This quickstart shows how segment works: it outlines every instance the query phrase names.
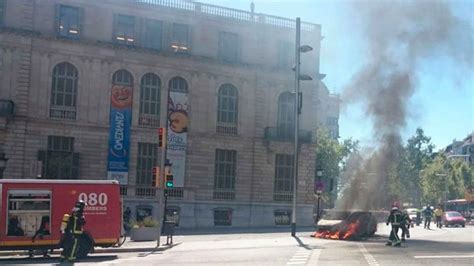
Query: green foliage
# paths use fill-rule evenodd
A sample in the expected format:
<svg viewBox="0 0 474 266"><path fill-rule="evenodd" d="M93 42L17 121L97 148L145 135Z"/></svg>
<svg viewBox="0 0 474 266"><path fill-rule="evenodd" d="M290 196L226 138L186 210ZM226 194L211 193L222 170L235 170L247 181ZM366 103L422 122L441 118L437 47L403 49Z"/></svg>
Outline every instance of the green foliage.
<svg viewBox="0 0 474 266"><path fill-rule="evenodd" d="M439 203L443 202L445 188L447 191L446 199L454 199L463 198L465 190L471 186L474 173L473 168L463 161L454 159L447 159L443 154L439 154L422 172L421 178L422 192L422 199L428 203Z"/></svg>
<svg viewBox="0 0 474 266"><path fill-rule="evenodd" d="M323 178L329 179L333 178L335 179L339 177L340 173L345 167L346 161L350 154L357 150L359 143L351 139L344 139L341 143L331 138L326 130L322 128L317 130L316 155L316 167L323 169Z"/></svg>

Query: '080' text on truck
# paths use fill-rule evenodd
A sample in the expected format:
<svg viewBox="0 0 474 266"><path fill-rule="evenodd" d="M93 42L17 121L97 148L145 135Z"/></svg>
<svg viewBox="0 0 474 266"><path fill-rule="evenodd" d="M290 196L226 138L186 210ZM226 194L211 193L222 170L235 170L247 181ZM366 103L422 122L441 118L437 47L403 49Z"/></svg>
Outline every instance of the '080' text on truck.
<svg viewBox="0 0 474 266"><path fill-rule="evenodd" d="M83 200L87 205L84 211L86 221L85 232L92 237L94 246L109 247L119 244L122 230L122 208L118 181L106 180L53 180L31 179L2 179L0 183L0 250L57 249L61 238L60 230L63 214L71 214L71 210L78 200Z"/></svg>

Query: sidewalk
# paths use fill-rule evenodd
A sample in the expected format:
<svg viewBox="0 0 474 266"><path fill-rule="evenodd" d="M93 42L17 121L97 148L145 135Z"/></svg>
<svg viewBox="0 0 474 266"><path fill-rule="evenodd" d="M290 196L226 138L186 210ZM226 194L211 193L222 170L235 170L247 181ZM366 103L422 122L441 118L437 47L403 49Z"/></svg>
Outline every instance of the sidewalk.
<svg viewBox="0 0 474 266"><path fill-rule="evenodd" d="M115 253L138 252L150 252L163 251L172 248L180 243L173 243L173 245L166 245L166 237L162 236L160 239L160 245L161 246L157 247L157 241L143 241L135 242L137 241L132 241L127 237L126 241L119 247L112 247L108 248L96 247L94 250L94 254L99 253ZM7 250L5 251L0 251L0 257L11 256L28 256L28 250ZM52 254L60 254L60 249L55 249Z"/></svg>

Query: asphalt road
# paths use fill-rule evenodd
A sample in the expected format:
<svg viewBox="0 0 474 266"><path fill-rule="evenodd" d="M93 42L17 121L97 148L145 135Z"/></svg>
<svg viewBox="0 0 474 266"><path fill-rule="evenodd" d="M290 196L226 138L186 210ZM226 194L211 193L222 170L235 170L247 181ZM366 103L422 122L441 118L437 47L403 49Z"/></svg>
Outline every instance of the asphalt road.
<svg viewBox="0 0 474 266"><path fill-rule="evenodd" d="M463 228L448 228L427 230L417 226L411 230L412 237L399 248L385 246L389 228L384 225L379 225L378 235L372 238L361 241L339 241L310 238L310 232L299 232L296 238L291 237L289 233L246 233L193 235L175 236L174 242L180 244L168 250L157 252L106 254L95 254L86 260L75 264L82 265L289 265L382 265L474 265L474 226ZM58 263L57 258L47 259L35 259L11 258L7 260L0 258L0 265L9 264L49 265Z"/></svg>

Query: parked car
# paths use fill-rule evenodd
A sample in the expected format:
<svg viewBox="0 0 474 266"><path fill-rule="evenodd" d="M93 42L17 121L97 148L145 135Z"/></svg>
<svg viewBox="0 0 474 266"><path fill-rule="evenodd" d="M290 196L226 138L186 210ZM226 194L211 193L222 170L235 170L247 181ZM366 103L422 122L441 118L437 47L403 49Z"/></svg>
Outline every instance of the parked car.
<svg viewBox="0 0 474 266"><path fill-rule="evenodd" d="M447 227L451 225L453 226L458 225L465 227L466 221L466 220L459 212L455 211L448 211L443 215L442 220L443 224Z"/></svg>
<svg viewBox="0 0 474 266"><path fill-rule="evenodd" d="M412 221L411 227L412 225L412 228L414 224L418 224L417 225L421 222L417 221L417 209L415 208L407 208L406 210L409 217Z"/></svg>

